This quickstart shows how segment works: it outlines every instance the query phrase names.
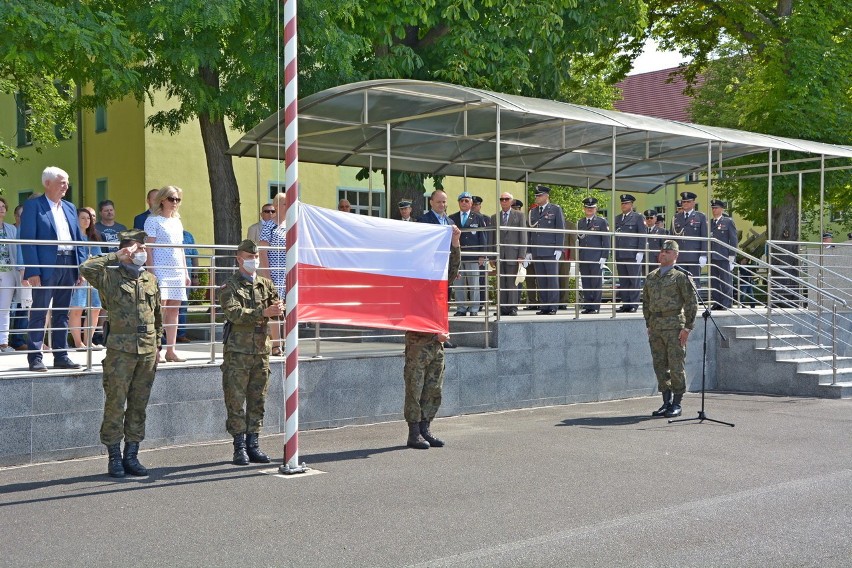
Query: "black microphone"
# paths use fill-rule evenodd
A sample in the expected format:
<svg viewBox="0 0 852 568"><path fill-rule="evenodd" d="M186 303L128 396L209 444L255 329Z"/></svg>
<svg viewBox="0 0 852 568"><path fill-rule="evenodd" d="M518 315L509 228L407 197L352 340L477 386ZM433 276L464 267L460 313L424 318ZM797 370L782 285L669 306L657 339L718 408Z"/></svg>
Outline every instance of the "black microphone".
<svg viewBox="0 0 852 568"><path fill-rule="evenodd" d="M692 275L685 267L678 265L674 264L676 265L673 265L673 268L683 273L688 275L691 279Z"/></svg>

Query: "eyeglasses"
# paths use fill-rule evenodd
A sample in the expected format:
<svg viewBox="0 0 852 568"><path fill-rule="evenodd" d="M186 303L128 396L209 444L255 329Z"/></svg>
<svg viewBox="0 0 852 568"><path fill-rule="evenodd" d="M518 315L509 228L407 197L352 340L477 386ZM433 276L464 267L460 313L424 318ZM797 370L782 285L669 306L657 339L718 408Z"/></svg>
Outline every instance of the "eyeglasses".
<svg viewBox="0 0 852 568"><path fill-rule="evenodd" d="M179 203L183 200L181 198L172 196L168 196L170 197L165 198L169 201L173 203Z"/></svg>
<svg viewBox="0 0 852 568"><path fill-rule="evenodd" d="M499 200L502 201L511 201L512 199L513 198L505 197L500 197Z"/></svg>
<svg viewBox="0 0 852 568"><path fill-rule="evenodd" d="M262 213L267 214L273 214L277 211L274 209L270 209L272 210L263 210Z"/></svg>

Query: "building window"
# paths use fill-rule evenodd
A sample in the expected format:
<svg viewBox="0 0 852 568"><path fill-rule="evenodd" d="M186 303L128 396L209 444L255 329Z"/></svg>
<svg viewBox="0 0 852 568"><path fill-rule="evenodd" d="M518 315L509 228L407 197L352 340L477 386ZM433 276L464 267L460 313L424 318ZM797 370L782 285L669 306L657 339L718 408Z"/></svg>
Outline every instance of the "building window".
<svg viewBox="0 0 852 568"><path fill-rule="evenodd" d="M26 100L25 96L20 93L16 93L15 97L16 103L17 133L17 147L32 146L32 135L28 128L29 124L32 119L32 109Z"/></svg>
<svg viewBox="0 0 852 568"><path fill-rule="evenodd" d="M702 174L698 172L691 172L686 176L685 181L687 183L697 183L701 181L701 176Z"/></svg>
<svg viewBox="0 0 852 568"><path fill-rule="evenodd" d="M664 205L657 205L659 206L654 206L654 210L658 213L656 214L661 214L665 215L666 211L666 206Z"/></svg>
<svg viewBox="0 0 852 568"><path fill-rule="evenodd" d="M96 203L100 203L108 198L108 183L107 178L101 178L96 180Z"/></svg>
<svg viewBox="0 0 852 568"><path fill-rule="evenodd" d="M21 205L26 201L33 195L34 191L32 190L25 190L23 191L19 191L18 194L18 204Z"/></svg>
<svg viewBox="0 0 852 568"><path fill-rule="evenodd" d="M98 133L105 132L107 129L107 117L106 108L103 106L99 106L95 108L95 132Z"/></svg>
<svg viewBox="0 0 852 568"><path fill-rule="evenodd" d="M285 185L281 183L275 182L270 182L268 189L269 189L268 194L268 202L271 202L275 196L279 193L285 192Z"/></svg>
<svg viewBox="0 0 852 568"><path fill-rule="evenodd" d="M385 196L384 190L374 190L372 193L372 207L370 207L370 193L368 189L352 188L338 188L338 201L342 199L347 199L350 203L352 213L377 217L381 217L384 210Z"/></svg>
<svg viewBox="0 0 852 568"><path fill-rule="evenodd" d="M841 210L837 210L831 209L830 214L830 222L842 222L844 217L843 215L843 211Z"/></svg>

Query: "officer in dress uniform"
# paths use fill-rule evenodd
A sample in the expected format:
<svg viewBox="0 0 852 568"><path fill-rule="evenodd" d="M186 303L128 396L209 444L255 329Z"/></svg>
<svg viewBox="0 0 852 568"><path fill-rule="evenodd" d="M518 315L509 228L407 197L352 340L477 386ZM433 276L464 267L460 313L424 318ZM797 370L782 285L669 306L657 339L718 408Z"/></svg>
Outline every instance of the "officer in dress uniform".
<svg viewBox="0 0 852 568"><path fill-rule="evenodd" d="M686 389L685 366L686 346L689 334L694 326L697 310L697 301L693 286L688 275L675 269L674 265L678 257L678 242L667 240L662 243L659 255L660 267L650 273L646 279L642 294L643 315L646 323L654 370L663 400L662 407L652 412L652 416L676 417L682 414L681 401Z"/></svg>
<svg viewBox="0 0 852 568"><path fill-rule="evenodd" d="M632 209L636 198L628 193L620 196L621 215L617 216L615 220L615 232L619 234L615 235L615 257L620 286L620 293L622 304L616 311L629 313L636 311L640 293L640 275L646 242L647 231L645 227L643 217Z"/></svg>
<svg viewBox="0 0 852 568"><path fill-rule="evenodd" d="M577 224L578 236L578 257L582 282L584 307L582 314L591 314L598 313L602 295L602 270L608 257L610 246L610 236L605 234L609 229L606 219L596 215L598 200L592 196L583 200L583 205L585 217L579 220Z"/></svg>
<svg viewBox="0 0 852 568"><path fill-rule="evenodd" d="M126 473L136 476L147 476L147 470L138 460L139 443L145 438L146 410L158 362L158 351L163 333L160 290L155 276L143 268L148 257L145 245L147 235L144 231L135 229L118 233L120 250L88 259L80 267L80 274L99 291L103 306L110 314L104 330L106 356L103 362L104 412L99 440L108 448L108 474L112 477L124 477ZM123 455L121 449L122 438L125 442Z"/></svg>
<svg viewBox="0 0 852 568"><path fill-rule="evenodd" d="M713 309L718 310L731 308L733 295L733 277L732 272L736 254L735 250L713 241L711 245L711 259L710 274L711 278ZM711 203L711 236L721 242L736 248L738 244L738 236L736 227L732 218L724 215L727 204L715 198Z"/></svg>
<svg viewBox="0 0 852 568"><path fill-rule="evenodd" d="M561 258L564 246L564 234L559 232L531 231L529 239L529 246L532 256L536 261L535 272L537 276L537 285L540 308L536 315L555 315L559 301L558 278L558 262ZM535 201L538 206L529 212L529 224L531 228L565 230L565 220L561 207L549 202L550 186L537 185L535 192Z"/></svg>
<svg viewBox="0 0 852 568"><path fill-rule="evenodd" d="M645 226L648 234L646 250L648 254L646 267L644 273L646 275L658 267L659 250L664 236L668 234L662 222L658 223L658 219L664 222L663 216L657 214L656 210L652 209L647 209L643 214L645 221Z"/></svg>
<svg viewBox="0 0 852 568"><path fill-rule="evenodd" d="M242 240L237 250L238 271L229 277L220 292L220 302L226 321L223 336L223 350L224 360L221 366L225 406L227 411L226 429L234 439L233 465L246 465L250 463L270 463L269 457L260 450L258 437L263 423L267 390L270 373L269 360L271 345L268 334L268 320L284 315L285 308L272 281L256 274L259 262L258 245L252 240Z"/></svg>
<svg viewBox="0 0 852 568"><path fill-rule="evenodd" d="M683 211L677 214L673 222L673 235L679 237L700 237L704 239L708 238L708 224L704 214L695 210L695 204L696 194L689 192L680 193ZM705 241L699 240L678 239L680 251L680 262L687 271L695 278L699 277L701 269L707 262L707 245Z"/></svg>
<svg viewBox="0 0 852 568"><path fill-rule="evenodd" d="M400 215L400 219L405 222L412 222L415 220L411 217L412 207L412 201L408 200L402 200L398 203L398 207Z"/></svg>

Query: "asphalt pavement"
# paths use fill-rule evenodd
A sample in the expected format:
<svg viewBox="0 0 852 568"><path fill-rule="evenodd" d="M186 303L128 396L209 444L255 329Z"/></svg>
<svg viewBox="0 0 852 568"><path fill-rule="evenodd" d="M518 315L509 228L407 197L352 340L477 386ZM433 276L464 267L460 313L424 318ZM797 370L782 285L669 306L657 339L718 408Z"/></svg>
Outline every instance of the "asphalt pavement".
<svg viewBox="0 0 852 568"><path fill-rule="evenodd" d="M272 466L231 466L231 445L226 442L142 451L139 458L152 472L148 478L109 479L105 457L0 469L0 566L226 566L621 567L852 567L852 401L738 395L713 393L706 396L707 417L736 423L735 427L696 421L673 424L648 416L660 403L655 397L436 419L432 429L448 446L424 451L404 448L406 428L403 422L303 432L300 457L311 468L310 475L279 476L282 436L262 437L262 448L278 458ZM699 394L685 397L685 418L697 416Z"/></svg>

